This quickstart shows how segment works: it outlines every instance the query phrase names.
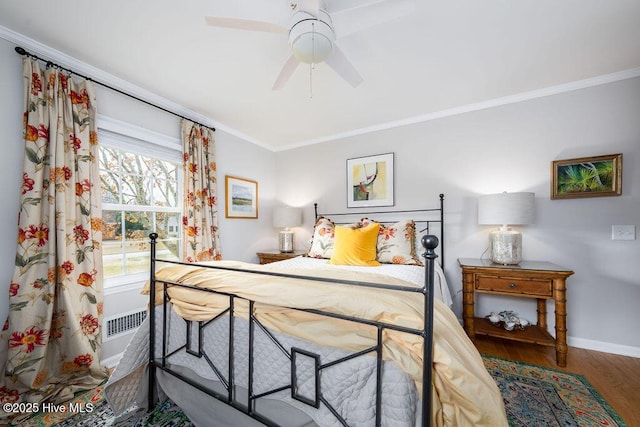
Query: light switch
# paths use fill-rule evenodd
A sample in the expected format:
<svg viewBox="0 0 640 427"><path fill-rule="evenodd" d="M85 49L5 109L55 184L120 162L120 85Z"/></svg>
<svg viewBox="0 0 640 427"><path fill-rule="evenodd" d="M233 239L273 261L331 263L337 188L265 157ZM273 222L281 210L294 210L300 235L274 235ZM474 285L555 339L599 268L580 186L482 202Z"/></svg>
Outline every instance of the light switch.
<svg viewBox="0 0 640 427"><path fill-rule="evenodd" d="M636 236L635 235L635 225L612 225L612 240L635 240Z"/></svg>

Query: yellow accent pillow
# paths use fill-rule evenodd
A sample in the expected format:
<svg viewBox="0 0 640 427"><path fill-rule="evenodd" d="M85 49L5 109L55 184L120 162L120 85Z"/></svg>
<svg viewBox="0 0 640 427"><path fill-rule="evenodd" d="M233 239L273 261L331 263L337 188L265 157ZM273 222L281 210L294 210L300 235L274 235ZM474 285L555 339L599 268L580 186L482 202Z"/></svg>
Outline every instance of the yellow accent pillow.
<svg viewBox="0 0 640 427"><path fill-rule="evenodd" d="M373 223L365 227L355 229L350 227L340 226L335 227L335 241L332 255L328 263L338 265L380 266L380 263L376 259L376 250L380 223Z"/></svg>

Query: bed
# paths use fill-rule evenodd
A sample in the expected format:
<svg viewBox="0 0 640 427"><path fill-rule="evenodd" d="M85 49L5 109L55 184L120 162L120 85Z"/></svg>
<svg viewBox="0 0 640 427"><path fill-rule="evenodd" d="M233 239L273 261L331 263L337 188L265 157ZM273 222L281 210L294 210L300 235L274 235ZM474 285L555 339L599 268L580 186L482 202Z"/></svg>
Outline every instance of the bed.
<svg viewBox="0 0 640 427"><path fill-rule="evenodd" d="M421 261L415 254L415 235L410 238L413 248L405 246L406 258L395 252L386 254L402 264L371 267L332 265L312 245L307 256L265 265L228 261L186 265L174 262L156 269L155 236L152 236L151 277L144 291L149 294L150 314L132 339L104 391L116 416L124 418L136 407L149 409L167 395L198 425L233 426L408 426L448 425L507 426L501 395L449 306L450 296L436 252L440 238L427 234L421 240L424 254ZM442 194L439 209L396 212L401 214L436 211L440 218L425 220L427 228L438 222L442 239ZM329 215L319 214L316 207L315 243L321 240L320 231ZM388 250L388 240L378 240L376 258L385 258L379 254ZM363 217L358 220L365 233L373 221ZM358 227L335 225L337 232ZM315 246L325 256L325 244Z"/></svg>

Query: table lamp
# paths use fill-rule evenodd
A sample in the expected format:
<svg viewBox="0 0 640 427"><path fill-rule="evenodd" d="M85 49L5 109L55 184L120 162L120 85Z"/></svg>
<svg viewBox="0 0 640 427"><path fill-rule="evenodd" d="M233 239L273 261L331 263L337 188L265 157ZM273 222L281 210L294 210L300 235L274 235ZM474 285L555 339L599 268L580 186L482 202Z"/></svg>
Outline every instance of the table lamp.
<svg viewBox="0 0 640 427"><path fill-rule="evenodd" d="M478 206L478 224L501 225L500 229L490 232L489 236L490 244L491 259L494 263L510 265L520 263L522 255L522 236L520 232L510 229L508 225L521 225L533 223L534 215L534 204L535 194L531 192L519 192L509 193L505 192L497 194L492 194L480 196Z"/></svg>
<svg viewBox="0 0 640 427"><path fill-rule="evenodd" d="M285 253L293 252L294 233L288 228L300 226L302 223L302 211L300 208L286 207L275 207L273 214L273 227L282 229L279 234L279 251Z"/></svg>

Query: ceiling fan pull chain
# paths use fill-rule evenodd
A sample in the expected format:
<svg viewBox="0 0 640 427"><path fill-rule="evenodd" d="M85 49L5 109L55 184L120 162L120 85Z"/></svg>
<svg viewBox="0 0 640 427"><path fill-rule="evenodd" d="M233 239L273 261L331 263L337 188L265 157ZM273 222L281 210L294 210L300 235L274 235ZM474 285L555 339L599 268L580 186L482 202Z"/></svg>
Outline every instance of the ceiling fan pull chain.
<svg viewBox="0 0 640 427"><path fill-rule="evenodd" d="M315 47L315 37L316 33L315 28L315 22L312 22L312 60L311 62L312 64L316 62Z"/></svg>
<svg viewBox="0 0 640 427"><path fill-rule="evenodd" d="M312 47L312 61L310 62L309 79L309 98L313 100L313 83L312 85L313 70L315 66L315 24L316 23L312 22L312 33L311 31L312 41L311 45Z"/></svg>
<svg viewBox="0 0 640 427"><path fill-rule="evenodd" d="M312 99L313 97L313 87L312 80L314 64L310 62L309 67L309 98Z"/></svg>

